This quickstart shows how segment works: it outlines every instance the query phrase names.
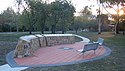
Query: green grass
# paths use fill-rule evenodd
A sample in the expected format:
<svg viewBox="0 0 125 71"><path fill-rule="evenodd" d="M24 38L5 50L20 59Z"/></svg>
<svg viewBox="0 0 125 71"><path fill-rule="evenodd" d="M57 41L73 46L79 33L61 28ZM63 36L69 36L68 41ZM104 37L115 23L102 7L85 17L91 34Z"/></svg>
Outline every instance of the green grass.
<svg viewBox="0 0 125 71"><path fill-rule="evenodd" d="M19 37L23 35L26 35L24 34L0 34L0 41L6 41L4 42L9 41L10 43L10 41L14 42L14 41L18 40Z"/></svg>
<svg viewBox="0 0 125 71"><path fill-rule="evenodd" d="M38 67L30 68L26 70L23 71L125 71L125 34L124 36L120 34L121 35L110 36L113 34L108 32L102 33L102 35L98 35L97 33L93 32L81 32L77 34L85 37L87 37L92 41L96 41L99 36L102 36L100 37L104 38L104 45L105 45L111 49L112 51L111 55L108 56L108 57L98 60L90 62L77 64L69 65L62 66L48 67ZM17 42L19 37L23 35L27 35L27 33L22 33L18 34L0 34L0 65L4 64L6 63L5 59L5 55L12 50L15 49Z"/></svg>
<svg viewBox="0 0 125 71"><path fill-rule="evenodd" d="M18 41L19 37L23 35L27 35L27 33L8 33L10 34L6 33L2 33L2 35L0 32L0 65L7 63L6 62L5 58L6 54L15 49L16 46Z"/></svg>
<svg viewBox="0 0 125 71"><path fill-rule="evenodd" d="M0 33L0 65L2 65L6 63L6 59L5 58L6 54L15 49L19 38L20 37L24 35L29 35L29 33L27 32L18 32L20 33L14 32L10 32L12 33L8 32L6 33ZM33 34L37 34L41 32L33 32Z"/></svg>
<svg viewBox="0 0 125 71"><path fill-rule="evenodd" d="M106 39L106 42L110 44L113 44L120 47L125 47L125 36L123 35L116 35L116 36Z"/></svg>

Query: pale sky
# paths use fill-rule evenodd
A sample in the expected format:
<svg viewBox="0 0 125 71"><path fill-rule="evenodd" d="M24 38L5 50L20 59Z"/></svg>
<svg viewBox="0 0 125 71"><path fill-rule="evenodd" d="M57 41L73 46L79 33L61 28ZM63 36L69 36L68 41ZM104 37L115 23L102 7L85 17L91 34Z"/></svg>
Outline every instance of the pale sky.
<svg viewBox="0 0 125 71"><path fill-rule="evenodd" d="M95 4L97 4L96 0L92 0L88 1L89 0L71 0L76 9L77 12L79 12L86 6L95 5L98 6ZM16 0L0 0L0 12L2 12L2 11L7 9L7 7L15 7L15 1ZM96 13L96 9L98 7L96 7L95 8L94 7L92 11L94 12L92 13ZM15 9L17 8L13 8ZM50 1L51 1L52 0L50 0Z"/></svg>
<svg viewBox="0 0 125 71"><path fill-rule="evenodd" d="M84 9L85 6L88 6L95 5L96 7L92 8L93 14L97 14L96 13L97 4L96 0L89 0L91 1L85 0L72 0L74 7L75 5L76 11L76 12L80 12L83 8Z"/></svg>
<svg viewBox="0 0 125 71"><path fill-rule="evenodd" d="M2 11L7 9L7 8L15 5L14 0L0 0L0 12L2 12Z"/></svg>

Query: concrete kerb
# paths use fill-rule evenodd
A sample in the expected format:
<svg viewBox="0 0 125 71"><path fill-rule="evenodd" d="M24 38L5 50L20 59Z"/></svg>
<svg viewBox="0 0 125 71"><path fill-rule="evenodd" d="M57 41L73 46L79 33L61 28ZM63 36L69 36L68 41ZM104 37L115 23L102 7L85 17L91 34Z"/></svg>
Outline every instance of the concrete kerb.
<svg viewBox="0 0 125 71"><path fill-rule="evenodd" d="M96 57L86 60L75 61L62 63L58 64L43 64L37 65L33 65L27 66L29 67L25 66L26 65L21 66L17 64L16 63L13 58L13 51L9 53L8 54L6 57L6 59L8 63L11 67L27 67L27 68L30 67L42 67L55 66L67 65L72 64L76 64L84 62L92 61L100 59L105 57L106 56L110 55L111 51L108 47L104 46L103 46L106 50L106 51L102 56ZM77 35L74 34L72 35L80 38L83 40L80 42L88 43L91 41L87 38Z"/></svg>

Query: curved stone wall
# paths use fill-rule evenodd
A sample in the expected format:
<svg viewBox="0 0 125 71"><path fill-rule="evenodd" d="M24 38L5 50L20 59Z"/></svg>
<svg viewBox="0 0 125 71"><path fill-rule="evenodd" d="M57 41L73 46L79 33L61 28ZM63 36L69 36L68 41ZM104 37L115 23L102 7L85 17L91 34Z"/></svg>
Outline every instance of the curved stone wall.
<svg viewBox="0 0 125 71"><path fill-rule="evenodd" d="M16 58L20 58L29 56L33 56L32 55L37 49L42 48L47 46L51 46L65 44L71 44L75 43L75 37L81 38L82 40L82 42L89 42L89 39L82 37L78 35L70 34L46 34L42 35L39 34L35 35L29 35L20 37L17 45L15 50L14 51L14 57Z"/></svg>

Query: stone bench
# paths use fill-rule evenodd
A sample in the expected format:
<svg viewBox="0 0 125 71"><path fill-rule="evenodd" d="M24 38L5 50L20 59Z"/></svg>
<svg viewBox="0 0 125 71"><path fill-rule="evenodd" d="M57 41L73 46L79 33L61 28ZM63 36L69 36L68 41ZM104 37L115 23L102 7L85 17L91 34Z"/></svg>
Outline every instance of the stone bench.
<svg viewBox="0 0 125 71"><path fill-rule="evenodd" d="M38 35L32 35L24 36L20 37L17 45L15 50L14 51L14 57L19 58L25 57L28 56L32 56L32 55L37 49L48 46L51 46L63 44L69 44L74 43L74 36L71 35L73 34L64 34L66 35L62 34L48 34L42 35L36 34Z"/></svg>
<svg viewBox="0 0 125 71"><path fill-rule="evenodd" d="M89 42L89 39L85 38L82 37L82 39L80 36L72 34L45 34L43 35L37 34L35 35L31 35L23 36L19 38L18 43L15 50L14 51L14 57L16 58L20 58L30 56L32 56L35 51L40 48L44 48L44 47L57 45L66 44L70 44L75 43L75 39L76 37L81 38L83 42L87 42L85 41Z"/></svg>

